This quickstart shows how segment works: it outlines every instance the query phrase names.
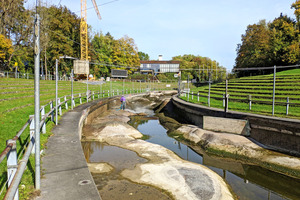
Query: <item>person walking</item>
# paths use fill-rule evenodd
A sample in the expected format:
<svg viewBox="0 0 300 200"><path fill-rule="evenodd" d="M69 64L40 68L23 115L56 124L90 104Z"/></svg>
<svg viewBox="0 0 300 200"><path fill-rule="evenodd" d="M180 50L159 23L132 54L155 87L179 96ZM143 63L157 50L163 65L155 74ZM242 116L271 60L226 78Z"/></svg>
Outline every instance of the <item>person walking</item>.
<svg viewBox="0 0 300 200"><path fill-rule="evenodd" d="M125 109L126 104L126 100L123 94L121 98L120 97L121 105L120 109L126 110Z"/></svg>

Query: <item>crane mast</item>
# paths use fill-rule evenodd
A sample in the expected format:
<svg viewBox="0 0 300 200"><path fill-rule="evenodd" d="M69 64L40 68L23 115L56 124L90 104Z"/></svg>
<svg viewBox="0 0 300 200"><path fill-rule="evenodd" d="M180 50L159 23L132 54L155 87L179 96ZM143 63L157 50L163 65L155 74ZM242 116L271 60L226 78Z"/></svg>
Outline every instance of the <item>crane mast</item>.
<svg viewBox="0 0 300 200"><path fill-rule="evenodd" d="M86 0L81 0L81 14L80 31L80 35L81 53L81 60L88 60L88 41L87 24L87 15L86 4Z"/></svg>
<svg viewBox="0 0 300 200"><path fill-rule="evenodd" d="M83 60L87 61L88 59L88 40L87 23L87 1L85 0L81 0L81 15L80 30L80 34L81 52L81 60ZM96 12L99 19L100 20L101 20L101 16L97 5L95 0L92 0L94 8Z"/></svg>

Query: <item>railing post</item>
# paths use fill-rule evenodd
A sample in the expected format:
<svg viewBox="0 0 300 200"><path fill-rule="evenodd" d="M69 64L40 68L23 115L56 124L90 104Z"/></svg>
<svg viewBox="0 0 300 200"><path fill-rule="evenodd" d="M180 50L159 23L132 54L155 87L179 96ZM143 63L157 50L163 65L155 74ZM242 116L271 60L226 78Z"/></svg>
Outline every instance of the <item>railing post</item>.
<svg viewBox="0 0 300 200"><path fill-rule="evenodd" d="M41 108L41 118L43 119L45 116L45 109L43 105ZM42 126L42 133L45 134L46 132L46 122L45 120Z"/></svg>
<svg viewBox="0 0 300 200"><path fill-rule="evenodd" d="M10 186L18 168L17 157L16 141L14 140L7 140L6 144L8 145L9 143L14 145L12 147L12 148L9 153L8 151L7 158L7 171L8 183L8 187ZM18 190L17 190L14 197L14 200L18 200L19 199L19 195Z"/></svg>
<svg viewBox="0 0 300 200"><path fill-rule="evenodd" d="M273 91L272 106L272 115L276 114L275 113L275 92L276 78L276 65L274 65L274 69L273 80Z"/></svg>
<svg viewBox="0 0 300 200"><path fill-rule="evenodd" d="M51 121L54 122L54 116L53 105L53 101L51 101L50 104L50 110L52 111L51 114Z"/></svg>
<svg viewBox="0 0 300 200"><path fill-rule="evenodd" d="M62 108L60 104L61 104L61 101L59 97L57 103L58 101L58 107L57 107L59 110L59 114L61 117L62 113ZM56 112L57 112L57 111L56 110Z"/></svg>
<svg viewBox="0 0 300 200"><path fill-rule="evenodd" d="M250 111L252 107L252 103L251 96L250 94L248 98L249 104L249 109Z"/></svg>
<svg viewBox="0 0 300 200"><path fill-rule="evenodd" d="M71 99L72 97L71 103L72 107L72 111L75 106L75 102L73 94L72 93Z"/></svg>
<svg viewBox="0 0 300 200"><path fill-rule="evenodd" d="M199 91L197 94L197 99L199 103Z"/></svg>
<svg viewBox="0 0 300 200"><path fill-rule="evenodd" d="M228 108L229 98L229 94L227 94L225 98L225 112L228 112Z"/></svg>
<svg viewBox="0 0 300 200"><path fill-rule="evenodd" d="M35 154L35 137L34 139L35 131L35 124L34 115L31 115L28 117L32 118L30 125L30 141L31 139L33 143L33 147L31 153L31 154Z"/></svg>
<svg viewBox="0 0 300 200"><path fill-rule="evenodd" d="M193 92L191 93L192 97L192 101L193 99Z"/></svg>
<svg viewBox="0 0 300 200"><path fill-rule="evenodd" d="M223 94L223 107L225 107L225 94Z"/></svg>
<svg viewBox="0 0 300 200"><path fill-rule="evenodd" d="M66 110L68 110L68 105L67 98L68 97L64 96L65 106Z"/></svg>
<svg viewBox="0 0 300 200"><path fill-rule="evenodd" d="M289 109L289 97L287 97L286 111L286 115L288 115Z"/></svg>
<svg viewBox="0 0 300 200"><path fill-rule="evenodd" d="M80 104L82 104L82 100L81 93L79 94Z"/></svg>

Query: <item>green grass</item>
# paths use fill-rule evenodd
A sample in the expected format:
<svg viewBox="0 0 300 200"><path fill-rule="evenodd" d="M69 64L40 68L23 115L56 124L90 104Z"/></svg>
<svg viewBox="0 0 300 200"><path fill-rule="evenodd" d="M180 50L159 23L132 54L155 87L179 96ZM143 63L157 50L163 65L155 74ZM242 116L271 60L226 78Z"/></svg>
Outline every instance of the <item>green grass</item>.
<svg viewBox="0 0 300 200"><path fill-rule="evenodd" d="M28 120L29 116L34 114L34 80L8 78L0 78L0 153L6 148L6 140L13 138L26 122ZM95 99L99 98L96 93L105 91L105 98L108 94L107 91L111 89L115 91L114 95L117 95L117 89L121 95L121 91L127 89L127 94L132 93L134 88L135 92L140 92L141 88L143 92L148 88L154 88L157 90L164 90L177 87L177 83L145 83L133 82L114 81L103 84L102 86L89 84L89 90L95 93ZM27 199L34 190L34 171L35 165L34 160L34 156L31 156L27 165L27 169L24 174L20 185L25 185L19 188L20 192L20 199ZM54 100L55 98L55 81L40 80L40 106L45 105ZM58 81L58 96L62 97L66 95L71 95L71 81ZM0 190L4 185L4 191L0 198L1 200L3 198L6 190L5 184L7 179L6 158L0 165ZM26 143L29 137L29 128L27 128L17 142L17 147L18 155L22 155ZM82 98L84 104L86 100L85 94L87 89L86 83L74 82L73 89L73 94L83 93ZM51 131L55 124L48 119L47 128L47 134L41 134L41 150L45 147L48 137L52 134ZM45 107L47 113L50 109L49 105ZM79 106L79 99L76 99L75 104ZM71 107L70 100L68 104L69 110ZM166 87L167 84L171 84L171 87ZM64 108L62 112L66 112Z"/></svg>
<svg viewBox="0 0 300 200"><path fill-rule="evenodd" d="M229 110L253 113L267 115L272 115L273 84L273 74L269 75L265 75L249 77L244 77L237 79L232 79L228 81L229 106ZM300 69L295 69L293 70L284 71L276 73L275 102L275 117L296 118L300 119ZM213 98L222 98L225 93L225 82L211 85L211 99L210 106L223 109L223 101L215 99ZM190 95L188 100L187 97L181 96L182 99L191 102L208 106L208 101L207 97L209 89L208 86L201 86L203 87L193 88L191 90L195 95L198 93L206 98L201 96L198 103L197 96L192 100ZM286 116L286 107L287 97L290 98L289 112ZM252 107L249 111L248 99L251 94L252 103Z"/></svg>

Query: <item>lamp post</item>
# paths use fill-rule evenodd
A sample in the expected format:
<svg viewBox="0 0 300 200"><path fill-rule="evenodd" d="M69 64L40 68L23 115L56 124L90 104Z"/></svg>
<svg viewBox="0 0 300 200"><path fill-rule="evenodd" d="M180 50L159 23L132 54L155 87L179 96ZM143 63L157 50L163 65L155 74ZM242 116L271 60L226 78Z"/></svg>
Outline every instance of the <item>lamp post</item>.
<svg viewBox="0 0 300 200"><path fill-rule="evenodd" d="M55 77L56 83L56 98L55 96L56 101L55 99L56 105L55 103L56 109L55 113L56 115L56 126L58 123L58 113L57 115L58 111L57 113L58 104L57 106L58 102L58 60L61 59L67 59L78 60L78 58L71 57L66 55L62 56L60 56L59 59L56 59L56 73ZM72 78L72 99L73 97L73 76ZM71 105L72 103L73 98L71 101Z"/></svg>

